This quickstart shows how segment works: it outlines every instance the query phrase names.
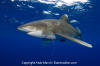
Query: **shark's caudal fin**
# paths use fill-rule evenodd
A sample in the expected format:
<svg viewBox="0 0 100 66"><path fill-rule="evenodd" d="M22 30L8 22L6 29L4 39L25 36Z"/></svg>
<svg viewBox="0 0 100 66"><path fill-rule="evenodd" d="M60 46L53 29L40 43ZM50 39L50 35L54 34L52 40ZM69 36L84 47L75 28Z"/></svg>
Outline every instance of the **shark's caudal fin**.
<svg viewBox="0 0 100 66"><path fill-rule="evenodd" d="M81 40L68 36L63 35L61 34L57 34L65 38L78 43L87 47L92 48L93 46L92 45L85 42Z"/></svg>

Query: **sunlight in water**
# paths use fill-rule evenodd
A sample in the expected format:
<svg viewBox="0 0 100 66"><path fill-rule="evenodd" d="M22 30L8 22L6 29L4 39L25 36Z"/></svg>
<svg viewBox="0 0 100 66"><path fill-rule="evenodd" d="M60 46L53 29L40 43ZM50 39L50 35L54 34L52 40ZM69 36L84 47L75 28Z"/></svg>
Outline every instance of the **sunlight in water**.
<svg viewBox="0 0 100 66"><path fill-rule="evenodd" d="M70 3L79 2L83 2L81 3L88 2L87 0L61 0L63 1L70 4Z"/></svg>
<svg viewBox="0 0 100 66"><path fill-rule="evenodd" d="M56 4L56 6L62 6L64 3L64 5L68 5L69 6L74 5L79 2L82 3L90 2L87 0L11 0L12 2L17 1L22 1L35 2L39 2L49 4Z"/></svg>
<svg viewBox="0 0 100 66"><path fill-rule="evenodd" d="M56 4L56 6L68 5L69 6L74 5L79 2L81 3L85 3L89 1L87 0L37 0L40 2L48 4Z"/></svg>

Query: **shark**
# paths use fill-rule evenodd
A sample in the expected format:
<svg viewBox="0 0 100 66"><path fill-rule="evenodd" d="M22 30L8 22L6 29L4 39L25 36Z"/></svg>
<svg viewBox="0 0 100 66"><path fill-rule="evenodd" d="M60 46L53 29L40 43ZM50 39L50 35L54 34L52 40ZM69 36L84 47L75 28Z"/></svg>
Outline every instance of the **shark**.
<svg viewBox="0 0 100 66"><path fill-rule="evenodd" d="M69 21L68 16L65 14L61 16L60 19L43 19L35 21L30 22L22 25L16 28L19 30L27 33L28 35L36 37L48 39L53 40L57 39L56 35L60 36L68 40L70 40L76 42L78 44L91 48L93 47L92 44L90 44L81 40L77 38L76 37L81 35L81 31L70 24Z"/></svg>

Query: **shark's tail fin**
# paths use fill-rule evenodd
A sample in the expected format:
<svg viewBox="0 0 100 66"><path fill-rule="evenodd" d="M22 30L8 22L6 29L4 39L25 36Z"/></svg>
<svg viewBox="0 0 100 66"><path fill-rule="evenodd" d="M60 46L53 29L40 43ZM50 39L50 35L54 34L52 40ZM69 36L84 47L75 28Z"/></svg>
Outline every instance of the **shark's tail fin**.
<svg viewBox="0 0 100 66"><path fill-rule="evenodd" d="M93 46L92 45L85 42L81 40L68 36L63 35L61 34L57 34L65 38L78 43L87 47L92 48Z"/></svg>

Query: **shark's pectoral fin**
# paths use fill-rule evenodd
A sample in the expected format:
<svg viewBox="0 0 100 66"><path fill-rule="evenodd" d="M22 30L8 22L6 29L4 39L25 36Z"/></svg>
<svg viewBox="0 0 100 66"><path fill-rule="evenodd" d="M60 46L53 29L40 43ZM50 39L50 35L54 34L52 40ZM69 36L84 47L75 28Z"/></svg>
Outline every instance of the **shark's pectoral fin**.
<svg viewBox="0 0 100 66"><path fill-rule="evenodd" d="M57 34L65 38L78 43L87 47L92 48L93 46L92 45L87 43L83 41L69 36L61 34Z"/></svg>

